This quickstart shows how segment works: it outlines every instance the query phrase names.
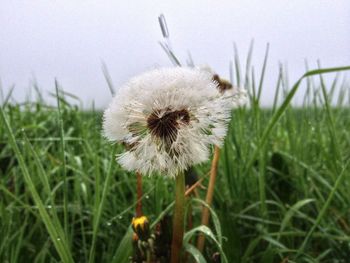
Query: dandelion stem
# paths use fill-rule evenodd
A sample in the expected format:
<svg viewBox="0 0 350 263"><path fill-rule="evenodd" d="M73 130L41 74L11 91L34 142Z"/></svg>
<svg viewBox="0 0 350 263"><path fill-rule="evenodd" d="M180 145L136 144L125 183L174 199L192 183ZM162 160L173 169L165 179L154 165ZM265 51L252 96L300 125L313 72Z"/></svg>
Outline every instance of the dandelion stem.
<svg viewBox="0 0 350 263"><path fill-rule="evenodd" d="M206 198L205 200L209 207L211 205L213 197L214 191L215 182L217 173L217 169L220 155L220 148L216 146L215 147L214 154L211 166L209 182ZM207 207L203 206L202 213L202 217L201 224L207 226L209 221L210 213L209 215L209 210ZM204 247L205 241L205 237L202 233L198 238L197 245L198 250L202 252Z"/></svg>
<svg viewBox="0 0 350 263"><path fill-rule="evenodd" d="M137 182L137 195L136 212L136 217L141 217L143 215L142 210L142 176L140 172L136 172Z"/></svg>
<svg viewBox="0 0 350 263"><path fill-rule="evenodd" d="M147 261L145 262L150 263L152 262L151 259L151 254L149 250L147 250L146 255L146 259Z"/></svg>
<svg viewBox="0 0 350 263"><path fill-rule="evenodd" d="M181 258L181 250L183 241L184 229L184 217L185 195L185 180L184 173L182 172L176 176L175 197L175 205L173 221L173 233L171 249L171 263L179 263Z"/></svg>
<svg viewBox="0 0 350 263"><path fill-rule="evenodd" d="M198 186L201 186L201 183L203 180L207 175L206 175L200 179L189 188L186 190L185 195L186 197L190 195Z"/></svg>

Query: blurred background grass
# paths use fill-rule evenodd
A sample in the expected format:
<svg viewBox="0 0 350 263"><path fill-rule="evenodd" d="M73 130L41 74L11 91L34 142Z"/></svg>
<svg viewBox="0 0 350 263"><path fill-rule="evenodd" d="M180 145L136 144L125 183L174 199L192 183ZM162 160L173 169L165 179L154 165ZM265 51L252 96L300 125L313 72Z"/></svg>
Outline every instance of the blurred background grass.
<svg viewBox="0 0 350 263"><path fill-rule="evenodd" d="M350 257L350 198L348 192L350 181L350 169L347 164L350 156L350 118L349 99L350 95L348 83L340 81L341 75L336 75L328 88L317 70L304 79L307 89L302 107L291 107L290 102L299 86L289 86L285 69L281 66L274 96L274 105L270 108L262 108L260 104L266 61L258 75L251 66L248 54L244 75L240 69L240 62L237 55L231 67L231 81L236 85L244 86L250 93L250 106L234 110L230 127L220 159L213 207L221 223L210 226L216 236L220 236L217 229L221 227L223 239L222 245L229 262L297 262L348 262ZM43 101L39 88L35 88L37 99L20 104L11 102L11 93L2 95L0 138L0 262L121 262L130 255L130 223L134 213L136 194L136 178L134 174L123 171L115 161L115 152L122 152L122 146L109 144L101 135L101 110L82 110L76 97L63 91L56 81L56 107ZM144 178L143 210L153 223L173 200L173 181L159 177ZM209 240L204 254L208 261L219 248ZM194 224L199 226L201 206L197 203L193 203ZM210 162L194 168L200 176L205 176L209 170ZM200 198L205 196L205 190L199 190Z"/></svg>

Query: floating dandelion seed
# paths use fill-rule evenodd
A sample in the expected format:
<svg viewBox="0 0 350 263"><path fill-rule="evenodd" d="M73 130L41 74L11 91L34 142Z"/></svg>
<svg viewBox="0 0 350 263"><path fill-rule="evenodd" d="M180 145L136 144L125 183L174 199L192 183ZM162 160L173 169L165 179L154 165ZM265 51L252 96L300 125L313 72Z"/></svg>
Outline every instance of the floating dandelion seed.
<svg viewBox="0 0 350 263"><path fill-rule="evenodd" d="M221 94L231 100L231 103L232 109L245 105L247 103L248 99L247 93L245 89L238 87L234 86L228 81L220 77L211 67L207 65L205 65L197 67L197 69L207 72L212 75L213 82L214 81L217 85L217 87Z"/></svg>
<svg viewBox="0 0 350 263"><path fill-rule="evenodd" d="M118 162L127 170L135 170L147 175L157 172L173 177L179 172L183 171L189 167L207 160L209 155L208 147L212 144L220 146L225 136L232 106L232 100L227 96L222 96L217 88L218 83L214 81L211 74L203 70L177 67L165 69L157 69L133 78L117 90L114 99L104 113L104 120L103 127L105 136L111 141L124 142L127 146L127 151L117 157Z"/></svg>

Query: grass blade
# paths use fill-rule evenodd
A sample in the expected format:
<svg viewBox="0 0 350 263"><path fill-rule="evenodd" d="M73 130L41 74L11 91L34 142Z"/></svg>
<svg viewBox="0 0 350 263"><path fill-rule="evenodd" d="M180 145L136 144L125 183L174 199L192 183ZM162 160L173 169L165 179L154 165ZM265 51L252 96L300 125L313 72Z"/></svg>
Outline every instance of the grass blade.
<svg viewBox="0 0 350 263"><path fill-rule="evenodd" d="M259 141L258 145L252 155L246 166L246 172L250 169L262 147L266 142L272 130L285 112L290 103L298 89L303 79L311 76L323 74L328 73L350 70L350 66L344 66L346 67L328 68L324 69L312 70L307 72L295 83L282 104L276 112L272 117L266 127L260 140Z"/></svg>
<svg viewBox="0 0 350 263"><path fill-rule="evenodd" d="M339 175L335 183L333 188L330 193L317 218L315 222L305 238L296 255L297 259L299 255L303 253L310 239L310 238L320 223L325 214L325 213L329 206L342 180L346 174L346 170L350 162L350 161L348 161Z"/></svg>
<svg viewBox="0 0 350 263"><path fill-rule="evenodd" d="M207 262L201 252L194 246L188 243L184 246L185 251L192 255L193 259L198 263L205 263Z"/></svg>
<svg viewBox="0 0 350 263"><path fill-rule="evenodd" d="M111 155L112 157L110 161L110 162L107 174L104 184L102 192L102 196L100 201L97 205L97 209L95 209L93 224L93 229L92 244L90 249L89 260L90 263L94 262L95 255L96 241L98 230L100 224L102 213L107 195L111 180L112 176L113 164L115 163L114 158L115 160L115 148L117 147L113 147L113 151Z"/></svg>
<svg viewBox="0 0 350 263"><path fill-rule="evenodd" d="M60 257L63 262L71 263L74 262L71 254L69 249L68 242L66 236L62 234L63 230L59 226L59 222L53 222L54 219L52 219L46 210L44 205L33 182L18 146L15 138L9 123L3 111L3 109L1 106L0 113L1 119L8 134L9 138L9 142L17 158L19 165L24 177L25 182L32 196L35 203L38 208L40 215L44 223L54 245Z"/></svg>

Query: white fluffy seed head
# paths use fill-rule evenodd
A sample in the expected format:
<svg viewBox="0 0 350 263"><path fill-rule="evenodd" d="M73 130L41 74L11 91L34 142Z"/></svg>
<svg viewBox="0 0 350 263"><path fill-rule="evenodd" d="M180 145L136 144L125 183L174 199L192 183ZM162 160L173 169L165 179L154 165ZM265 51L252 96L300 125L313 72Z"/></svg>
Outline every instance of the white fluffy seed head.
<svg viewBox="0 0 350 263"><path fill-rule="evenodd" d="M105 137L114 142L124 142L127 146L127 151L117 156L117 160L124 169L138 171L145 175L149 175L155 172L173 177L179 172L185 170L191 166L207 160L209 156L209 148L210 144L221 146L227 131L227 125L230 118L232 106L231 96L222 96L217 88L217 83L212 80L212 74L203 70L175 67L176 68L157 69L133 78L118 89L111 103L104 113L103 129Z"/></svg>

